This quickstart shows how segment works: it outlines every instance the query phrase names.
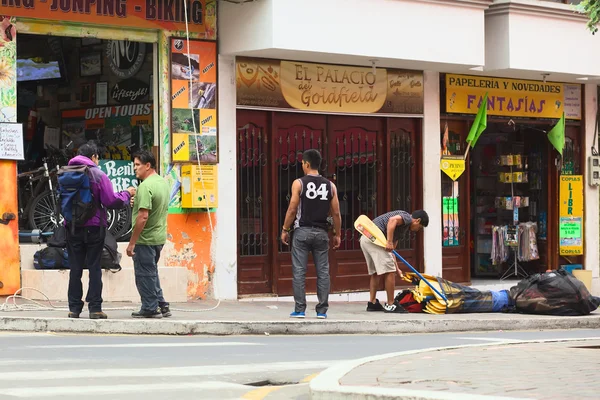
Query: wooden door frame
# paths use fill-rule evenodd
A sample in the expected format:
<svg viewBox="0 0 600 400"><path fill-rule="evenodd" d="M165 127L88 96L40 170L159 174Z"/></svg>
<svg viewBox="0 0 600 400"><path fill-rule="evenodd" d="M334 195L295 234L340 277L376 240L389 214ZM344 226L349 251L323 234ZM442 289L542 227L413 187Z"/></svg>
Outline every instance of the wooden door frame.
<svg viewBox="0 0 600 400"><path fill-rule="evenodd" d="M315 122L319 119L324 119L323 128L323 140L327 134L327 115L322 114L302 113L295 113L276 111L270 111L269 113L271 134L272 138L270 151L273 158L270 174L274 187L279 187L278 176L277 177L278 170L274 162L277 154L277 140L279 136L278 127L285 129L295 126L305 126L310 127L310 122L306 123L298 121L290 125L282 126L278 126L278 117L288 116L289 119L298 118L312 118ZM272 280L272 293L278 296L279 292L280 271L282 264L282 257L288 257L279 252L279 243L278 239L282 230L282 226L279 226L278 205L280 200L276 190L271 190L270 196L271 208L271 227L273 234L271 237L272 248L271 263L272 268L271 272ZM308 256L310 261L312 256Z"/></svg>
<svg viewBox="0 0 600 400"><path fill-rule="evenodd" d="M267 144L264 150L269 151L270 142L272 142L270 135L269 113L261 110L254 110L236 109L236 142L239 128L238 117L239 113L247 115L244 119L252 123L250 115L258 115L263 114L260 119L264 118L265 122L263 134L267 136ZM261 187L261 192L264 196L266 207L265 217L262 222L263 228L269 236L269 216L267 215L269 207L269 199L263 187ZM242 256L236 244L237 258L237 267L238 275L236 284L238 289L238 293L241 291L240 286L239 269L242 264ZM272 243L268 243L267 248L267 255L256 257L264 257L265 261L267 265L273 265L273 253L269 249ZM240 217L240 204L236 198L236 217L237 231L239 236L241 222ZM268 177L273 164L269 160L270 154L267 153L267 164L263 174L263 179ZM267 274L265 275L267 287L273 288L272 271L267 271ZM240 182L239 169L236 165L236 187ZM241 146L237 143L236 148L236 158L241 157L240 150ZM237 193L236 197L241 194ZM236 241L240 238L237 236ZM264 294L270 294L268 292Z"/></svg>
<svg viewBox="0 0 600 400"><path fill-rule="evenodd" d="M423 167L422 162L423 158L422 137L423 118L411 118L389 117L384 119L385 135L384 143L385 149L383 153L385 165L391 165L392 160L391 147L392 131L401 128L413 134L410 140L414 140L414 146L411 146L411 155L414 161L415 177L412 181L410 190L413 197L411 200L411 209L403 211L412 212L423 208ZM424 236L422 230L416 235L414 255L415 262L412 266L421 272L424 272ZM392 201L392 174L388 172L386 178L386 185L381 189L385 198L385 210L392 211L393 206Z"/></svg>

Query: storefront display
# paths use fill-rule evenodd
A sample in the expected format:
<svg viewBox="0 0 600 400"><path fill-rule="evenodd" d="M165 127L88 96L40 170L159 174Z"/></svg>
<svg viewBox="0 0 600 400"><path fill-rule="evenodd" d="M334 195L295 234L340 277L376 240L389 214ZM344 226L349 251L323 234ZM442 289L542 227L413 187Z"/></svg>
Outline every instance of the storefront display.
<svg viewBox="0 0 600 400"><path fill-rule="evenodd" d="M466 121L462 130L452 132L464 141L473 117L483 107L487 107L487 126L465 160L470 178L468 182L459 180L458 188L465 186L473 217L468 224L464 210L459 209L457 219L468 230L472 245L469 258L472 276L506 278L514 275L523 276L550 268L556 262L559 246L562 254L581 255L582 216L566 214L571 203L583 204L581 187L577 186L578 200L569 197L572 193L566 183L559 186L557 181L579 180L581 145L581 86L558 83L456 75L444 75L445 95L442 107L447 117L442 116L442 149L447 148L448 139L447 126L449 118ZM443 176L442 209L447 209L448 195ZM447 224L444 220L444 249L450 249L446 234ZM556 204L560 193L560 209Z"/></svg>

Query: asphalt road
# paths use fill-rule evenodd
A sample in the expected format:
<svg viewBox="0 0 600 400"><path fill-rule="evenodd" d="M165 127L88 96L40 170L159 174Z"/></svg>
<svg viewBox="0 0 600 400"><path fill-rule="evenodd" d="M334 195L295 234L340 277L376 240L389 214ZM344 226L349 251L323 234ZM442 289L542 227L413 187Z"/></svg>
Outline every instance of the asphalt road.
<svg viewBox="0 0 600 400"><path fill-rule="evenodd" d="M158 400L169 399L185 400L192 399L308 399L308 381L321 371L337 362L381 354L433 347L513 340L598 337L598 332L593 330L573 330L567 331L506 332L385 336L335 336L187 337L40 334L30 333L0 333L0 399L12 399Z"/></svg>

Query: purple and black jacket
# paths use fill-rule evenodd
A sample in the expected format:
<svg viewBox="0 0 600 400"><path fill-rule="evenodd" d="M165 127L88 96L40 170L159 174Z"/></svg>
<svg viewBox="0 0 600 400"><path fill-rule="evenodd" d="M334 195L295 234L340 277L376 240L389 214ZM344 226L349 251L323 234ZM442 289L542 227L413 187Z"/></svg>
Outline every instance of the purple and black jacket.
<svg viewBox="0 0 600 400"><path fill-rule="evenodd" d="M76 156L69 161L68 165L84 165L89 166L90 176L90 184L92 193L97 204L105 207L98 207L96 215L86 222L83 226L107 226L107 217L105 208L112 208L117 209L122 208L130 203L130 194L126 191L115 193L111 182L107 176L90 158L83 156Z"/></svg>

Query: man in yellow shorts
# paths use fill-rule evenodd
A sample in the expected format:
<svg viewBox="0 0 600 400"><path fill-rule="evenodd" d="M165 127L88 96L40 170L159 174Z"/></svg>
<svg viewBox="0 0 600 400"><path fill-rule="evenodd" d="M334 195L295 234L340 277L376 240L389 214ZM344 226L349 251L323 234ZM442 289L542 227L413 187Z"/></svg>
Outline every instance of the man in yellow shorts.
<svg viewBox="0 0 600 400"><path fill-rule="evenodd" d="M370 300L367 306L367 311L382 311L394 313L406 313L407 311L394 300L394 295L396 268L396 261L394 256L391 252L396 248L399 238L405 237L411 232L417 232L423 228L428 226L429 220L428 214L423 210L414 211L412 215L405 211L397 210L381 215L373 219L373 223L386 235L387 240L386 249L376 245L362 235L360 245L366 260L370 277ZM382 306L376 296L382 275L384 277L387 302Z"/></svg>

